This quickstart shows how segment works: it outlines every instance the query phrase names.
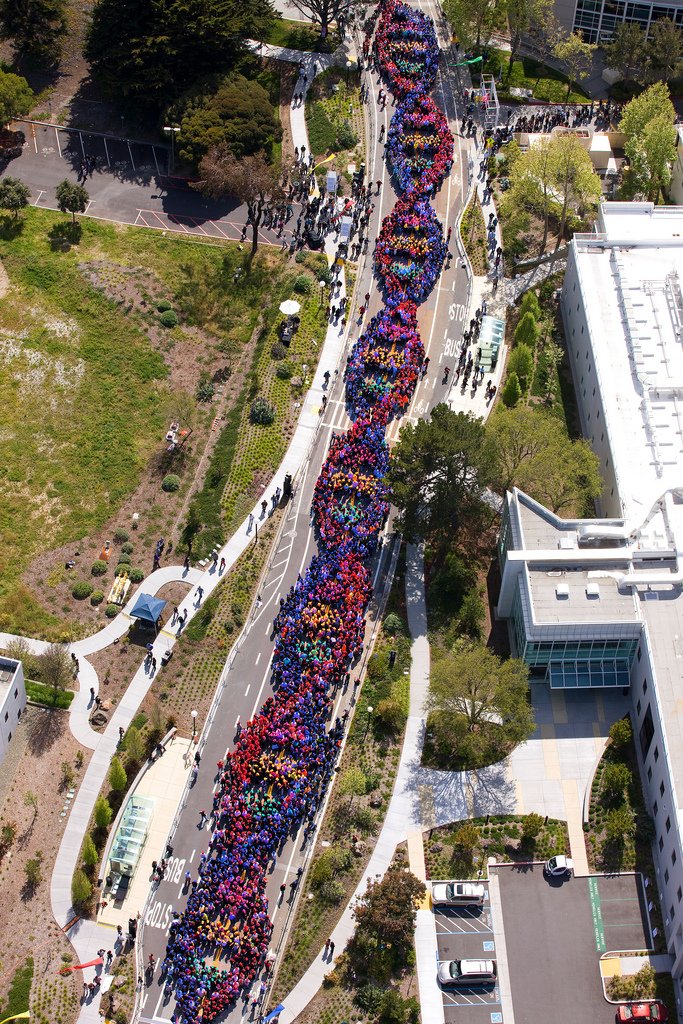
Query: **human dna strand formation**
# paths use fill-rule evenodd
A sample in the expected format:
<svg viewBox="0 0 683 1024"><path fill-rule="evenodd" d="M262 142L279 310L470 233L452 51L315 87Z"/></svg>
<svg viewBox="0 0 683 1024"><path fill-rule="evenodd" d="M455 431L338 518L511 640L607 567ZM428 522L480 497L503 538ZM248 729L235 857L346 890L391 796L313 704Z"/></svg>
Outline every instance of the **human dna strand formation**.
<svg viewBox="0 0 683 1024"><path fill-rule="evenodd" d="M372 44L383 76L398 101L387 136L386 152L400 198L382 224L374 253L374 266L386 304L355 343L345 367L346 405L353 424L347 432L333 437L314 492L312 511L319 552L282 601L274 624L273 693L242 732L223 763L214 805L212 838L183 913L173 920L162 970L176 1000L175 1020L211 1022L249 992L271 966L267 956L272 929L266 891L269 872L286 842L308 820L308 831L331 778L344 733L341 721L331 724L333 695L362 651L365 609L371 594L369 565L389 510L387 424L407 408L414 391L425 354L417 323L417 306L426 299L439 277L446 252L442 228L429 201L449 173L453 157L453 139L445 117L428 95L438 70L438 48L432 19L400 0L384 0L366 27L365 53Z"/></svg>

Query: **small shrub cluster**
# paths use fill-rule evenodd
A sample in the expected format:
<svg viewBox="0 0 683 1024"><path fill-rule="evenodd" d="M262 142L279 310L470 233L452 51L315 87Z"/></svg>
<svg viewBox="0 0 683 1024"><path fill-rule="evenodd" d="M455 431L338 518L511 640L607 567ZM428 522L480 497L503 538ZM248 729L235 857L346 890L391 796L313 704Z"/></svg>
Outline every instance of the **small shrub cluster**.
<svg viewBox="0 0 683 1024"><path fill-rule="evenodd" d="M91 583L87 581L78 581L73 587L71 592L73 597L78 600L83 600L89 597L93 591L93 587Z"/></svg>
<svg viewBox="0 0 683 1024"><path fill-rule="evenodd" d="M258 396L251 404L250 413L250 419L252 423L268 426L274 422L276 414L275 407L262 396Z"/></svg>
<svg viewBox="0 0 683 1024"><path fill-rule="evenodd" d="M108 563L102 559L98 559L93 562L91 569L92 576L102 576L106 574L108 567Z"/></svg>
<svg viewBox="0 0 683 1024"><path fill-rule="evenodd" d="M175 474L168 474L163 478L162 485L162 490L168 493L172 493L178 491L181 484L180 477Z"/></svg>

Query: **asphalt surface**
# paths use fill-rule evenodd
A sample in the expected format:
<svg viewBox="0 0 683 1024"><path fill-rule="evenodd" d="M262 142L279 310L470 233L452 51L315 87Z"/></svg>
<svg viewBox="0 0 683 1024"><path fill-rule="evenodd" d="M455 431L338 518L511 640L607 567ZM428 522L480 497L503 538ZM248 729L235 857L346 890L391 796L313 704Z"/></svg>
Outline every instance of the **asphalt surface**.
<svg viewBox="0 0 683 1024"><path fill-rule="evenodd" d="M564 880L544 878L541 864L523 868L497 867L515 1020L515 1024L543 1024L555 1020L589 1021L593 1024L614 1024L614 1008L604 1000L600 975L600 905L609 918L612 938L616 941L610 949L641 948L649 947L649 932L644 931L637 876L574 878ZM627 936L636 946L623 946L623 939ZM595 889L599 891L597 917Z"/></svg>
<svg viewBox="0 0 683 1024"><path fill-rule="evenodd" d="M309 563L316 547L309 514L313 489L333 433L349 428L340 373L331 391L312 452L300 480L295 481L295 495L284 513L285 519L273 558L260 590L261 604L253 611L249 628L225 677L219 700L199 745L203 761L196 785L190 790L172 838L173 852L167 876L153 891L139 932L143 962L151 955L163 960L172 910L182 912L187 898L182 886L186 870L196 875L200 855L208 847L210 827L200 827L200 810L211 808L216 764L234 743L236 723L251 719L271 693L270 668L273 649L272 623L281 597ZM390 427L390 442L405 421L425 415L432 406L445 398L447 389L442 377L443 363L449 363L462 334L468 295L468 279L456 255L419 313L422 336L430 361L430 372L418 386L409 415ZM155 154L147 154L147 167L119 167L114 175L100 163L86 186L101 210L126 210L129 223L144 223L137 215L144 212L143 194L152 188L149 168ZM453 171L433 203L444 227L454 224L467 189L467 155L457 134L455 85L440 73L433 95L452 120L452 129L456 138L456 155ZM367 109L369 128L367 164L370 181L382 180L370 228L370 238L375 238L382 218L388 214L397 200L378 140L380 123L387 128L394 108L388 104L384 112L377 106L378 75L367 76L373 95ZM312 841L304 847L301 833L281 851L269 881L268 894L274 928L270 949L279 950L294 909L289 887L283 903L279 885L293 881L298 867L311 853ZM78 143L73 140L69 152L43 154L42 144L23 150L21 175L32 185L54 180L54 169L49 173L50 161L78 159ZM165 991L157 975L146 979L140 1020L157 1024L168 1022L175 1005L171 994ZM384 305L373 281L370 257L358 266L358 303L368 291L371 295L364 323ZM388 536L371 568L376 599L380 596L395 542ZM164 197L148 197L163 208L156 216L170 216L163 203L174 204L172 216L193 217L187 207L180 213L175 203L197 201L197 196L169 190ZM353 701L353 686L336 694L335 716ZM226 1019L236 1022L248 1017L249 1004L238 1003ZM362 327L356 322L350 324L348 345L340 363L341 368ZM218 220L221 225L244 224L234 210ZM368 636L373 628L373 605L368 612ZM436 11L430 2L422 5L433 17ZM318 374L334 367L319 366ZM201 222L206 231L210 219Z"/></svg>
<svg viewBox="0 0 683 1024"><path fill-rule="evenodd" d="M492 914L487 891L485 904L480 908L456 908L434 907L434 914L437 939L437 967L439 962L460 959L496 959L496 947L494 938ZM503 1018L498 983L460 988L442 987L445 1024L457 1024L461 1021L470 1024L501 1024Z"/></svg>

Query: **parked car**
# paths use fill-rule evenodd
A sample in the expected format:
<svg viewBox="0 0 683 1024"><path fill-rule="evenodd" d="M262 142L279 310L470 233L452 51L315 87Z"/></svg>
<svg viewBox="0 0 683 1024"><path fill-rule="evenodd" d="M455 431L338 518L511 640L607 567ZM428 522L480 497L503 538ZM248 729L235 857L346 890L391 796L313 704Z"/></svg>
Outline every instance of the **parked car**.
<svg viewBox="0 0 683 1024"><path fill-rule="evenodd" d="M432 886L432 901L434 905L457 906L481 906L485 899L485 885L477 883L451 881L453 882L437 883Z"/></svg>
<svg viewBox="0 0 683 1024"><path fill-rule="evenodd" d="M629 1022L629 1024L637 1024L637 1022L665 1022L669 1020L669 1013L665 1004L660 1001L642 1001L630 1003L622 1004L618 1007L617 1018L618 1022Z"/></svg>
<svg viewBox="0 0 683 1024"><path fill-rule="evenodd" d="M494 984L497 975L496 964L495 960L485 960L461 959L463 960L442 961L438 967L438 979L442 986L449 987L471 987Z"/></svg>
<svg viewBox="0 0 683 1024"><path fill-rule="evenodd" d="M554 877L567 876L573 874L573 861L569 858L563 855L556 855L547 860L544 865L544 873Z"/></svg>
<svg viewBox="0 0 683 1024"><path fill-rule="evenodd" d="M12 131L8 129L0 130L0 158L5 159L13 158L21 155L25 142L25 134L21 131Z"/></svg>

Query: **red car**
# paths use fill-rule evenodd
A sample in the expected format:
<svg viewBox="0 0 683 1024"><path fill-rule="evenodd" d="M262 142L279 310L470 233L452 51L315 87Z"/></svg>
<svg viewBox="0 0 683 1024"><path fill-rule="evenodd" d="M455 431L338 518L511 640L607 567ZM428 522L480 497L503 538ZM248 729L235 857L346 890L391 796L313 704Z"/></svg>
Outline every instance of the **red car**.
<svg viewBox="0 0 683 1024"><path fill-rule="evenodd" d="M659 1001L646 1001L642 1002L633 1002L620 1005L618 1009L617 1018L618 1022L628 1022L628 1024L638 1024L638 1022L665 1022L669 1020L669 1015L668 1010L665 1004Z"/></svg>

